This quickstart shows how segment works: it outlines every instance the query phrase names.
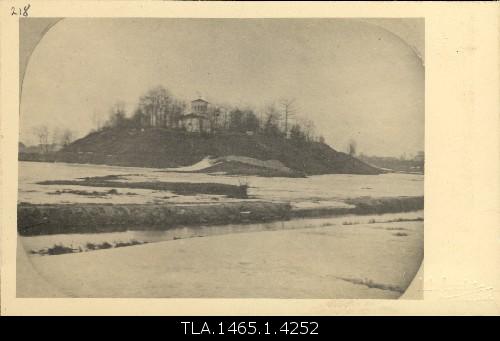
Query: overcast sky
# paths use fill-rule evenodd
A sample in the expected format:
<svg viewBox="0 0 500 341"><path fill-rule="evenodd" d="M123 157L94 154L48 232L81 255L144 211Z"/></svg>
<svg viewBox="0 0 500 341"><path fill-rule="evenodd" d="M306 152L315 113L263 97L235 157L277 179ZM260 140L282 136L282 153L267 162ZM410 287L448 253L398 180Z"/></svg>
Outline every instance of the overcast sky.
<svg viewBox="0 0 500 341"><path fill-rule="evenodd" d="M21 141L36 143L31 131L34 126L44 124L51 128L70 128L81 138L93 128L93 113L105 117L113 102L124 101L130 111L134 109L138 98L151 87L163 85L176 96L186 100L194 99L199 92L209 101L261 108L284 97L295 98L299 116L312 119L318 131L333 148L344 151L349 140L356 139L360 153L398 156L404 153L411 154L424 149L424 67L415 44L377 25L353 19L82 19L62 19L46 33L31 55L24 78L21 100ZM405 22L414 29L410 34L423 44L423 21L409 19Z"/></svg>

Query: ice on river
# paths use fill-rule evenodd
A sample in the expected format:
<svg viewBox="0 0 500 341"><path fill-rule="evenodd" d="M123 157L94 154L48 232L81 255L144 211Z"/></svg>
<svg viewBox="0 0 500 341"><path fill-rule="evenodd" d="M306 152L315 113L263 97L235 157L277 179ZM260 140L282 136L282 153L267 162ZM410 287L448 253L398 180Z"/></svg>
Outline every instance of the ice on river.
<svg viewBox="0 0 500 341"><path fill-rule="evenodd" d="M396 221L400 218L423 217L422 211L374 217L349 216L276 222L266 226L239 225L198 229L181 228L168 232L149 231L86 235L62 235L18 238L17 297L206 297L311 298L398 298L411 281L421 263L423 256L423 221ZM364 196L377 197L424 196L423 176L411 174L352 175L341 174L313 176L306 178L284 178L246 177L163 171L159 169L56 163L20 162L18 202L43 203L148 203L206 203L241 200L209 195L184 196L164 191L118 188L117 193L96 197L68 193L54 194L49 193L68 189L103 192L112 188L74 186L40 185L35 183L46 180L69 180L92 176L123 175L127 181L212 182L237 185L241 182L248 182L251 200L290 201L296 207L344 206L343 199ZM49 247L56 243L77 248L88 243L125 242L134 239L148 244L53 256L29 256L24 252Z"/></svg>
<svg viewBox="0 0 500 341"><path fill-rule="evenodd" d="M220 298L398 298L408 286L419 269L423 256L423 221L362 223L358 224L328 224L322 219L313 224L309 221L303 221L303 228L237 233L163 241L142 245L54 256L27 257L22 246L18 247L17 285L17 297L100 297L131 298L135 297Z"/></svg>
<svg viewBox="0 0 500 341"><path fill-rule="evenodd" d="M86 177L113 175L123 175L126 181L136 182L143 181L187 182L207 182L237 185L243 182L250 184L249 194L252 200L286 201L297 207L306 208L344 206L342 199L365 196L375 197L404 196L424 196L423 175L409 174L354 175L342 174L321 175L304 178L286 178L246 176L213 175L198 173L164 171L160 169L79 164L28 162L19 162L19 190L18 202L41 203L204 203L235 201L242 200L214 195L179 195L167 191L121 188L117 189L118 193L101 196L78 195L69 193L57 194L48 194L69 189L102 192L112 188L57 185L39 185L35 183L46 180L71 180Z"/></svg>

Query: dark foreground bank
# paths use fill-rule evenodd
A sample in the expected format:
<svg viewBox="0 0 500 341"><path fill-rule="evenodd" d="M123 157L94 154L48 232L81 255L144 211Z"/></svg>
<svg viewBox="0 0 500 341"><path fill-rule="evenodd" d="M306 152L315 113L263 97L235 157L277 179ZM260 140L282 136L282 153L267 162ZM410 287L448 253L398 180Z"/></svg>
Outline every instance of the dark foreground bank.
<svg viewBox="0 0 500 341"><path fill-rule="evenodd" d="M291 208L289 204L285 203L257 202L247 202L243 203L223 203L199 205L173 205L139 204L46 204L39 205L25 204L18 204L18 231L22 236L35 235L69 233L81 233L114 232L130 230L164 230L178 226L227 224L232 223L244 223L262 221L284 220L290 217Z"/></svg>
<svg viewBox="0 0 500 341"><path fill-rule="evenodd" d="M344 207L296 209L291 213L295 217L318 217L327 216L350 215L382 214L391 213L410 212L424 209L424 197L386 197L380 198L360 197L346 199L343 201L353 207Z"/></svg>
<svg viewBox="0 0 500 341"><path fill-rule="evenodd" d="M340 208L292 210L290 203L260 202L220 203L206 205L176 205L130 204L117 205L109 204L45 204L39 205L22 203L18 205L18 231L21 235L28 236L49 234L114 232L130 230L165 230L182 226L237 224L283 220L287 220L293 217L310 217L331 216L353 214L377 214L415 211L423 209L424 203L423 197L400 197L396 198L362 198L346 200L352 207Z"/></svg>

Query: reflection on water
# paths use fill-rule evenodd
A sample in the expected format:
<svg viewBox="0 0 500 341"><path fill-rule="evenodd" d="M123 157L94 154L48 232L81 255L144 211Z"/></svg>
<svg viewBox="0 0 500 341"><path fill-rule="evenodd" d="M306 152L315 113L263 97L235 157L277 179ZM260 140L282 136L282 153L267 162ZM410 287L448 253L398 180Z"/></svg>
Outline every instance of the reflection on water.
<svg viewBox="0 0 500 341"><path fill-rule="evenodd" d="M360 216L350 216L321 218L295 219L287 221L264 223L232 225L185 227L174 228L164 231L153 231L149 230L139 231L131 231L108 233L82 234L67 234L21 237L22 243L28 253L45 249L58 245L62 245L76 250L81 249L84 251L88 250L87 244L97 245L107 243L114 245L121 243L128 243L135 241L143 243L147 243L179 239L210 236L233 233L268 231L290 229L300 229L322 227L348 226L352 225L391 221L399 219L409 220L423 218L423 211L417 212Z"/></svg>

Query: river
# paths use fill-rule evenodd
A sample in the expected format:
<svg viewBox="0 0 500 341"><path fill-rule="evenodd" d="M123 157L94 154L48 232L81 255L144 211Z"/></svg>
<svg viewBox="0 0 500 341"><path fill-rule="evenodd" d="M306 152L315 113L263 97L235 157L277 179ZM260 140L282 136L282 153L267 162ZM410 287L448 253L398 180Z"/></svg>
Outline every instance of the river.
<svg viewBox="0 0 500 341"><path fill-rule="evenodd" d="M53 194L57 191L72 190L82 190L82 186L56 185L39 185L35 183L46 180L72 180L84 177L115 175L123 175L127 181L211 182L238 185L243 182L248 184L250 200L288 201L295 207L314 208L328 206L343 206L342 199L366 196L373 197L424 196L424 176L416 174L403 174L393 173L377 175L361 175L335 174L312 176L305 178L287 178L244 176L210 175L201 173L167 172L160 169L80 164L29 162L19 162L19 183L18 202L41 203L199 203L207 203L242 200L214 195L177 195L171 192L139 189L117 189L117 193L98 197L80 195L69 193ZM103 191L107 188L84 187L86 191Z"/></svg>

